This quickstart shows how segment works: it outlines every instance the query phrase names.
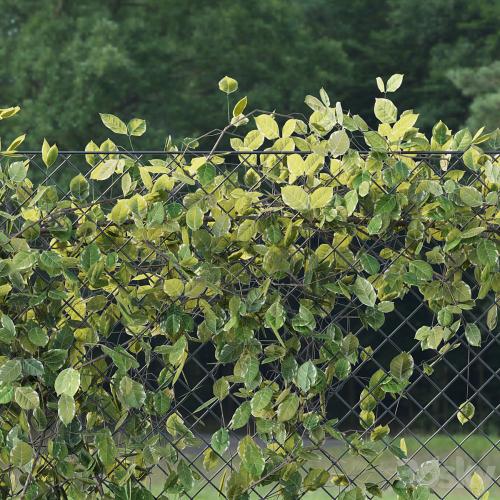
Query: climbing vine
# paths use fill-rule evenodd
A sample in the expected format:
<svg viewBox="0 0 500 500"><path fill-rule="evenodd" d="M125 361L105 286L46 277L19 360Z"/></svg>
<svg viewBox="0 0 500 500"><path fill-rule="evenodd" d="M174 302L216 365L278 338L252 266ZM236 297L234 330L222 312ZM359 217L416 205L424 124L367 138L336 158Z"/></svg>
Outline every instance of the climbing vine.
<svg viewBox="0 0 500 500"><path fill-rule="evenodd" d="M23 135L1 152L0 210L0 488L3 497L48 498L151 498L146 479L158 464L165 473L160 490L163 496L194 494L200 475L217 471L219 493L231 499L246 499L254 488L269 487L281 498L292 499L305 492L335 484L343 500L381 496L384 481L359 484L343 472L341 461L328 468L309 465L328 438L340 441L350 453L371 461L387 451L404 461L408 452L404 440L392 441L390 425L378 422L379 404L402 397L416 370L432 378L433 366L464 342L477 349L486 333L467 319L466 312L483 306L490 331L497 325L500 173L498 157L487 153L496 135L464 129L454 133L442 121L436 124L429 138L417 128L418 114L410 110L400 113L389 97L402 84L403 75L394 75L386 82L376 79L381 96L374 101L375 130L331 100L322 88L319 97L306 96L310 117L285 117L276 113L246 112L247 97L238 100L227 124L207 151L197 151L199 141L167 142L165 151L149 158L133 151L133 140L146 132L146 121L135 118L126 123L114 115L101 114L102 123L119 138L87 146L79 174L72 177L66 194L56 183L55 169L69 158L45 140L40 157L46 171L43 183L34 164L40 159L19 153ZM359 394L359 430L345 430L328 412L337 390L361 364L369 364L377 352L352 325L378 331L400 302L417 295L431 313L414 338L428 355L420 365L403 349L386 366L375 369ZM185 388L198 389L187 368L203 347L210 347L205 381L213 390L193 412L184 408ZM399 467L391 486L401 499L429 499L431 488L407 467ZM218 414L222 425L206 438L197 432L209 412ZM466 400L456 414L464 426L474 417L474 404ZM239 84L227 76L218 83L230 101ZM477 473L470 484L479 498L485 489ZM1 120L20 111L18 107L0 110ZM190 461L202 449L204 463L193 467ZM418 157L422 151L437 153L426 163Z"/></svg>

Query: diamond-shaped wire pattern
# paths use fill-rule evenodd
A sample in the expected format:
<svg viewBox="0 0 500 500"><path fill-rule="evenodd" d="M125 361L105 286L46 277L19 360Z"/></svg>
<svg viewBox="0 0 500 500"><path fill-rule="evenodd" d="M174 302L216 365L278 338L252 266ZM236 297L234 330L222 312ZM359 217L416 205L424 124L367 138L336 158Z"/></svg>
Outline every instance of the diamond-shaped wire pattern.
<svg viewBox="0 0 500 500"><path fill-rule="evenodd" d="M147 393L154 394L163 383L176 377L175 390L165 390L169 403L167 410L153 414L140 405L120 415L111 397L96 398L94 411L74 422L64 430L91 439L99 425L109 428L117 447L126 446L112 465L95 473L96 492L113 494L117 474L147 487L155 498L168 497L165 488L172 476L171 462L183 460L195 478L186 498L226 497L223 474L238 468L237 444L244 432L228 428L230 419L245 399L230 376L237 358L226 363L217 362L222 353L199 332L208 307L217 308L218 293L208 293L202 302L196 292L180 294L167 303L160 303L141 286L166 281L165 266L170 265L183 272L171 251L173 228L154 232L154 225L145 222L145 237L131 230L117 243L110 240L121 261L120 271L108 261L102 271L108 284L100 291L91 276L75 272L66 277L80 293L70 298L61 292L59 310L50 311L51 317L71 316L71 325L85 340L72 339L69 346L81 354L75 367L82 372L82 391L75 396L77 406L85 391L85 373L91 374L105 393L114 383L117 367L104 361L103 345L113 349L120 345L125 357L135 359L128 377L141 383ZM480 347L471 347L464 334L458 334L459 346L444 355L432 373L421 367L436 354L421 350L415 335L420 326L436 324L435 314L413 287L376 329L359 317L364 306L353 297L340 294L331 308L320 297L312 295L306 272L297 277L291 273L286 279L269 281L269 293L279 292L289 318L297 314L300 301L313 299L320 313L315 329L321 334L335 324L344 336L351 334L359 343L360 360L345 378L334 380L326 391L324 401L314 397L307 404L307 412L324 411L328 418L338 418L336 428L345 433L355 429L362 438L378 425L391 425L389 443L398 446L403 436L408 446L407 459L354 455L341 442L329 437L316 446L314 462L334 474L345 474L353 484L378 483L385 490L397 477L397 466L406 463L416 470L426 461L439 460L441 476L431 484L437 498L453 498L470 491L471 472L479 471L492 498L500 494L499 354L499 329L487 326L487 314L495 299L488 293L477 307L462 311L465 318L479 329L482 339ZM29 176L38 187L19 196L20 203L7 203L2 210L13 217L3 219L1 230L11 241L38 225L39 235L31 245L44 252L62 244L54 236L70 231L67 244L73 246L71 256L77 261L85 258L79 238L91 246L84 225L95 224L99 230L91 238L104 247L106 238L115 238L107 209L123 196L125 182L131 194L151 195L146 185L156 183L166 173L176 181L159 200L184 214L190 197L199 189L207 195L226 185L260 195L252 201L263 207L261 219L280 216L275 201L281 185L273 175L273 166L286 162L289 155L308 155L299 151L191 151L173 152L122 151L118 155L130 165L154 167L141 170L141 179L125 177L123 165L116 165L115 174L104 182L97 182L91 174L106 162L117 161L117 152L60 152L56 163L47 170L39 152L21 153L30 164ZM360 396L374 370L386 370L391 359L404 350L415 358L415 372L402 397L386 398L378 405L375 421L366 430L358 426L365 398L371 397L369 392ZM264 282L258 248L264 245L261 229L256 230L247 244L257 252L244 252L230 240L222 255L231 257L231 266L223 262L225 292L245 296ZM321 244L334 241L331 252L320 254L323 260L334 259L342 270L323 278L335 282L347 274L359 275L359 265L346 258L342 240L335 239L334 231L326 227L301 235L288 262L305 261ZM375 234L357 241L357 253L369 256L383 272L399 271L396 264L411 243L395 223L392 235L383 241ZM181 375L165 362L165 347L174 345L166 336L151 336L173 310L184 311L189 309L188 325L182 326L192 335ZM478 179L464 166L462 152L405 153L414 160L416 169L435 179L453 170L467 170L471 183ZM50 442L63 427L54 411L45 431L31 436L39 473L47 478L62 465ZM207 470L202 461L218 428L228 429L231 446L214 468ZM185 257L204 263L215 227L202 220L195 243ZM295 358L299 366L326 348L320 337L304 337ZM36 270L40 296L61 291L56 276ZM80 200L70 196L70 179L81 173L89 184L90 197ZM284 387L283 374L277 359L260 365L268 380ZM462 401L473 401L476 415L462 428L455 417ZM41 196L47 200L43 220L27 224L26 213ZM309 498L337 498L346 487L327 482ZM280 491L279 482L251 486L254 498L268 498ZM218 253L212 251L207 266L199 268L200 282L216 277ZM228 396L222 401L212 397L213 384L223 376L229 376ZM203 164L214 157L207 174L218 186L214 187L185 165ZM243 217L234 222L224 202L209 208L227 216L229 223L242 224ZM18 318L41 306L30 302L16 305ZM59 491L79 472L68 469L66 482L60 479L66 474L58 470ZM259 428L251 421L244 427L260 443ZM259 339L264 347L276 343L276 338L266 334ZM380 259L380 250L390 246L394 251L390 258ZM136 276L134 284L126 282L126 269ZM139 238L146 251L136 252L135 238ZM411 207L405 207L399 216L402 225ZM2 412L4 430L9 424L9 413ZM332 182L337 194L344 195L347 190ZM64 206L77 217L65 219ZM87 451L89 461L97 456L96 449ZM145 352L143 338L147 338L152 350ZM89 332L107 332L97 340ZM425 252L433 249L431 242L423 242ZM175 428L175 416L180 415L183 423ZM142 463L133 462L140 451ZM287 340L287 325L280 336ZM303 476L309 469L309 464L302 466ZM123 440L124 432L134 439ZM367 224L361 218L354 225ZM493 227L490 238L497 238ZM448 168L439 168L444 160ZM499 153L489 152L496 159Z"/></svg>

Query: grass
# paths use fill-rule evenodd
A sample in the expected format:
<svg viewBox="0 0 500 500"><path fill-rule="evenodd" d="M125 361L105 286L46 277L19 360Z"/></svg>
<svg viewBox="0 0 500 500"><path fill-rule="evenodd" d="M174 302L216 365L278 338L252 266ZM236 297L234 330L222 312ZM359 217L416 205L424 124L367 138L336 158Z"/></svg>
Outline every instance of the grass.
<svg viewBox="0 0 500 500"><path fill-rule="evenodd" d="M471 436L456 434L451 437L444 435L438 435L430 439L424 436L405 438L412 468L416 469L424 462L435 457L443 462L438 480L433 486L438 494L452 500L469 500L474 498L454 477L462 478L463 483L468 484L473 471L477 471L482 477L487 488L492 482L480 468L474 466L475 462L488 472L491 477L496 478L499 473L498 469L500 465L499 436L490 434L489 439L483 436ZM364 481L380 482L382 476L391 477L398 464L395 458L387 453L374 460L371 469L363 458L347 455L343 456L340 463L347 476L352 477L359 475L357 481L360 485ZM201 479L189 494L200 500L215 500L221 498L215 488L209 485L203 488L205 481ZM305 495L305 500L318 500L338 498L340 489L329 482L325 491L314 491ZM150 481L151 490L155 495L161 492L164 478L159 471ZM334 443L327 445L327 452L334 458L341 458L344 448ZM500 499L500 488L495 487L490 490L490 500ZM328 467L330 462L325 458L310 464L316 467ZM397 496L389 488L382 497L387 500L397 500ZM261 496L270 495L270 487L262 487L258 491ZM220 484L221 474L216 474L211 481L216 485ZM195 466L205 473L201 459L195 462ZM259 498L257 494L251 494L252 500ZM425 443L425 449L418 441ZM456 449L458 443L462 449ZM440 498L433 494L431 498ZM491 442L497 444L495 449ZM493 447L493 451L486 453Z"/></svg>

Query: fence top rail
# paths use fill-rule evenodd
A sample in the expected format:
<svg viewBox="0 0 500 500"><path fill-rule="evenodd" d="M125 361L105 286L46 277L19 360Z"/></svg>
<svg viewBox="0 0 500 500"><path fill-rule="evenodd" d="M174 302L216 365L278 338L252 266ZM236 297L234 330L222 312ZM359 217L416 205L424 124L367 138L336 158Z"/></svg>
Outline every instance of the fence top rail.
<svg viewBox="0 0 500 500"><path fill-rule="evenodd" d="M100 154L127 154L132 155L147 154L170 155L212 155L231 154L248 155L259 154L264 155L281 154L285 155L298 154L310 154L315 152L311 150L306 151L300 150L260 150L240 151L228 149L221 149L219 150L187 150L175 151L153 150L128 150L106 151L61 150L60 149L59 154L85 155ZM463 154L468 150L450 150L418 151L409 151L396 150L392 151L380 151L380 153L385 153L389 155L424 155L428 156L441 155L456 155ZM17 152L7 155L9 156L18 155L41 154L42 150L15 151ZM482 154L493 155L500 155L500 149L496 150L485 150ZM369 150L355 150L361 154L369 154L373 152Z"/></svg>

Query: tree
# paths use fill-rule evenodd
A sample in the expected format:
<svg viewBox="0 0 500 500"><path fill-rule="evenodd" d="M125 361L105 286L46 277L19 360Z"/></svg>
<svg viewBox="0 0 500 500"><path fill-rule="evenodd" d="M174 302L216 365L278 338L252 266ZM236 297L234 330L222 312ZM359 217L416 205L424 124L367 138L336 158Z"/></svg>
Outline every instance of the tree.
<svg viewBox="0 0 500 500"><path fill-rule="evenodd" d="M214 92L213 84L225 74L234 74L247 89L250 101L263 108L279 105L282 110L301 109L304 92L311 92L322 85L337 88L347 83L349 63L340 43L334 39L317 38L312 27L303 22L303 7L299 1L275 0L268 2L233 2L221 0L208 4L201 1L180 2L176 1L108 2L89 0L84 2L3 0L3 11L9 13L0 20L2 32L7 33L0 54L3 64L0 70L3 101L20 103L25 114L11 124L30 131L29 147L39 147L43 137L58 139L61 148L80 149L88 138L83 131L96 126L97 113L104 110L127 118L133 115L147 118L154 132L141 146L158 146L168 133L178 137L197 135L210 129L219 120L224 121L224 104Z"/></svg>
<svg viewBox="0 0 500 500"><path fill-rule="evenodd" d="M489 65L476 68L468 68L452 70L448 73L451 80L463 93L471 99L471 103L469 109L469 116L467 120L466 125L471 128L478 128L483 125L487 128L490 129L500 126L500 61L495 61Z"/></svg>

